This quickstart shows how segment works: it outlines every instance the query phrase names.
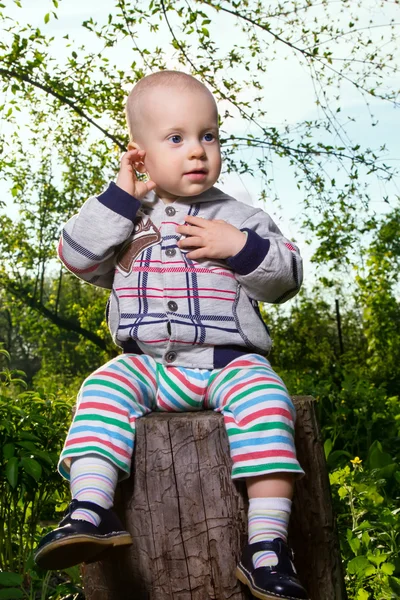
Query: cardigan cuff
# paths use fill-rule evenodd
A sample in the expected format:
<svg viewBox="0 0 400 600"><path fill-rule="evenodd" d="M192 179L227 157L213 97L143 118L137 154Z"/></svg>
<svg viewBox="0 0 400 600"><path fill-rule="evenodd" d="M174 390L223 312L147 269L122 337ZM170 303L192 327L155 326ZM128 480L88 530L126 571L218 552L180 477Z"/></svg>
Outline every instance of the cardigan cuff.
<svg viewBox="0 0 400 600"><path fill-rule="evenodd" d="M254 271L262 262L268 253L270 247L270 243L269 239L264 239L255 232L249 229L245 228L240 230L247 233L247 240L243 248L235 255L227 259L227 263L234 271L240 275L246 275Z"/></svg>
<svg viewBox="0 0 400 600"><path fill-rule="evenodd" d="M105 206L120 215L132 221L133 222L141 205L140 201L123 190L111 181L107 190L98 196L98 201Z"/></svg>

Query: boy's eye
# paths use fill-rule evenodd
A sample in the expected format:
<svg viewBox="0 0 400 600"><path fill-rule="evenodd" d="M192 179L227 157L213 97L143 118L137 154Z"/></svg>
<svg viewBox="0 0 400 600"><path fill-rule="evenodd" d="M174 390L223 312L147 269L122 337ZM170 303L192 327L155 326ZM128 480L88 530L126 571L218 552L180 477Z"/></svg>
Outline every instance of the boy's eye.
<svg viewBox="0 0 400 600"><path fill-rule="evenodd" d="M182 137L179 135L173 135L168 139L171 141L175 144L177 144L181 142L182 141Z"/></svg>
<svg viewBox="0 0 400 600"><path fill-rule="evenodd" d="M210 142L214 140L215 138L214 134L212 133L207 133L204 135L204 139L206 142Z"/></svg>

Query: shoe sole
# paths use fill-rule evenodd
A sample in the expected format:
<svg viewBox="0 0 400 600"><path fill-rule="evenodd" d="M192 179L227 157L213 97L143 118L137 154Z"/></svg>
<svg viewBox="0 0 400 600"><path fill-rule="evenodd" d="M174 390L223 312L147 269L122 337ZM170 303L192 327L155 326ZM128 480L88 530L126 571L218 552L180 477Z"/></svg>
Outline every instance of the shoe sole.
<svg viewBox="0 0 400 600"><path fill-rule="evenodd" d="M105 537L98 537L82 534L72 535L68 537L50 542L37 552L34 558L36 563L40 568L48 570L62 570L84 562L94 562L95 557L103 553L108 549L119 546L132 545L132 538L128 533Z"/></svg>
<svg viewBox="0 0 400 600"><path fill-rule="evenodd" d="M249 588L253 596L260 600L298 600L300 599L290 596L284 596L277 594L271 594L271 592L266 592L255 586L251 578L251 574L247 574L247 571L241 569L240 564L236 570L236 578Z"/></svg>

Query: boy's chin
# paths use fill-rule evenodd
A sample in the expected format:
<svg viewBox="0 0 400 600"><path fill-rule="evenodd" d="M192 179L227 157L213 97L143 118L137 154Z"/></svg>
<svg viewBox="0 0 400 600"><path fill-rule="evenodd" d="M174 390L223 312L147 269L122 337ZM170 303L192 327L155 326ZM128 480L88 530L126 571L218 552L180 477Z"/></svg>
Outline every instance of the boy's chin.
<svg viewBox="0 0 400 600"><path fill-rule="evenodd" d="M171 201L180 198L188 198L193 196L197 196L209 190L213 186L215 182L209 182L205 183L197 183L179 187L173 189L165 190L157 189L156 187L156 192L161 198L171 200Z"/></svg>

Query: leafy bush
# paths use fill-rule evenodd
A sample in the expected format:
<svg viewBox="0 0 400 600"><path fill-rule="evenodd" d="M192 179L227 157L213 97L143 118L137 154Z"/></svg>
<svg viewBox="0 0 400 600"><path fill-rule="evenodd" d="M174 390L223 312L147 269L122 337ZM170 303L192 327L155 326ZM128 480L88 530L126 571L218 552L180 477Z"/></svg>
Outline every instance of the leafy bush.
<svg viewBox="0 0 400 600"><path fill-rule="evenodd" d="M400 591L400 526L398 500L398 485L400 481L400 467L388 453L383 452L380 442L374 442L369 451L365 467L361 467L363 462L358 456L352 460L353 468L347 466L332 471L330 479L337 512L342 554L345 562L347 589L350 597L359 600L381 600L398 598Z"/></svg>
<svg viewBox="0 0 400 600"><path fill-rule="evenodd" d="M380 369L377 364L379 356L375 350L371 351L373 335L353 309L342 314L344 350L341 354L334 312L327 302L315 299L311 302L304 294L289 315L269 313L267 321L273 324L274 342L272 361L292 394L309 394L314 396L322 432L338 524L347 591L350 600L386 600L400 597L400 448L400 405L398 396L392 394L398 387L400 369L390 353L386 365L383 360L384 336L375 322L380 342ZM397 338L391 321L392 336L387 335L387 345ZM381 324L384 317L380 311ZM389 322L392 314L387 314ZM369 336L367 345L366 330Z"/></svg>
<svg viewBox="0 0 400 600"><path fill-rule="evenodd" d="M15 598L43 599L78 598L80 589L76 584L79 580L78 569L71 569L64 573L46 573L34 566L33 551L39 539L47 530L48 525L57 523L56 510L65 508L67 501L67 487L57 473L56 465L71 413L71 403L55 396L50 397L34 391L26 391L22 373L5 369L0 372L0 584L0 597L4 600ZM3 356L8 353L0 349Z"/></svg>

